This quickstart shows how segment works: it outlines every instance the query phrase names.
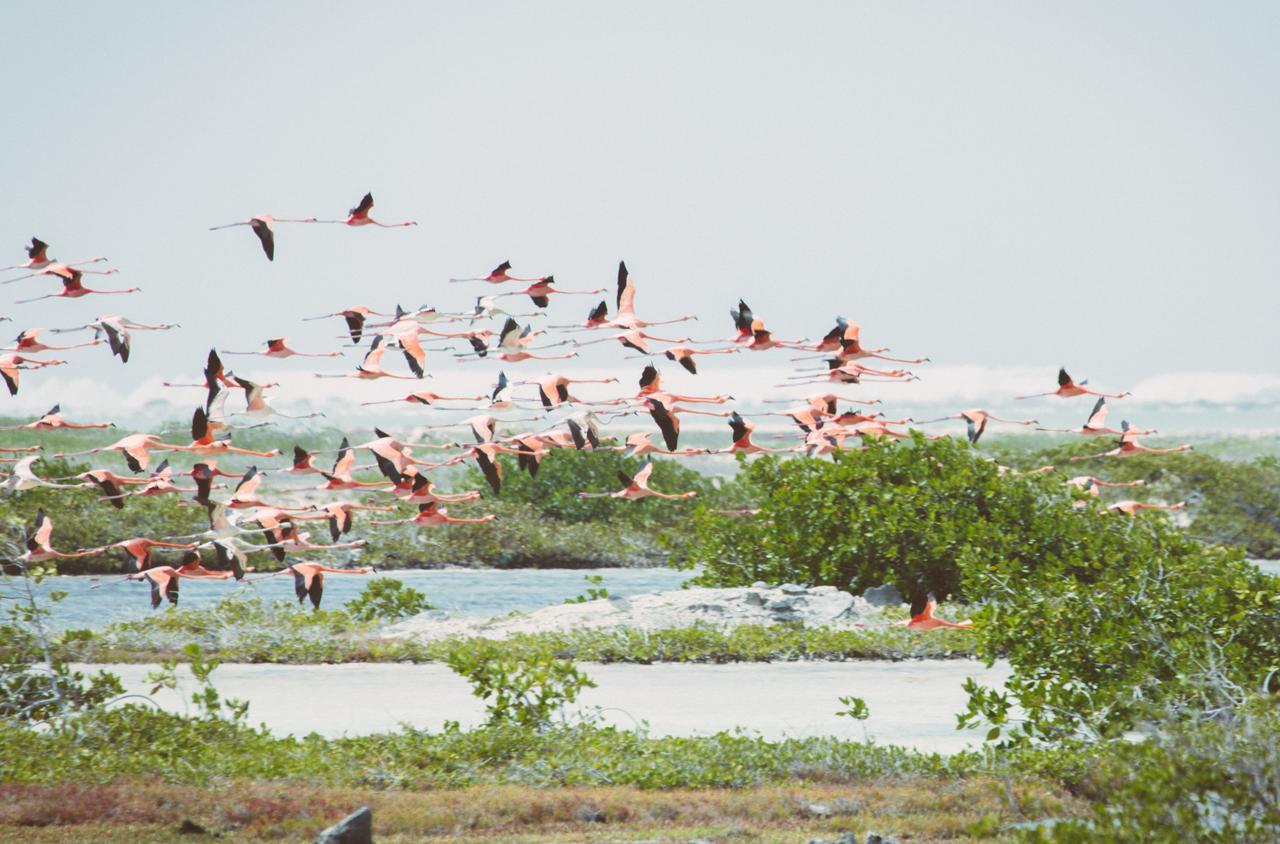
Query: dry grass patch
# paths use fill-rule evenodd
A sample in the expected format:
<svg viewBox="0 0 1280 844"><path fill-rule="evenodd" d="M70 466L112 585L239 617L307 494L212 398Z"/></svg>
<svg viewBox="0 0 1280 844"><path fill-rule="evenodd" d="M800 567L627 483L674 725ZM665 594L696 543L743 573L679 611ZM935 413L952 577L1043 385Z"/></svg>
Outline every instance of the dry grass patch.
<svg viewBox="0 0 1280 844"><path fill-rule="evenodd" d="M226 840L231 841L305 840L361 804L372 806L378 841L560 841L637 840L788 841L852 831L860 835L871 829L923 841L943 841L975 836L994 838L1010 822L1036 816L1078 814L1084 805L1049 787L1023 783L1011 789L990 778L949 781L921 779L858 786L818 784L729 789L651 791L620 787L540 789L506 785L435 791L375 791L241 782L212 789L144 782L120 782L104 785L0 785L0 840L39 844L50 842L125 842ZM211 833L179 835L178 829L186 820Z"/></svg>

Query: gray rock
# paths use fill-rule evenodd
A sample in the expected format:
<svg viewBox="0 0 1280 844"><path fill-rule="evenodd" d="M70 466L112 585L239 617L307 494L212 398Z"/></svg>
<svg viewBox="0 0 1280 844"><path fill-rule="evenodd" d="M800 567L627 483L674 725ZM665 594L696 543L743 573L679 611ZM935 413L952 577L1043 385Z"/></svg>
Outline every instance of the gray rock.
<svg viewBox="0 0 1280 844"><path fill-rule="evenodd" d="M807 594L809 590L807 587L795 584L787 583L779 586L779 591L789 595L800 595Z"/></svg>
<svg viewBox="0 0 1280 844"><path fill-rule="evenodd" d="M864 844L898 844L897 839L890 837L885 837L873 832L868 832L866 836ZM853 840L851 835L850 838L851 844L857 844Z"/></svg>
<svg viewBox="0 0 1280 844"><path fill-rule="evenodd" d="M321 832L315 840L315 844L372 844L372 815L369 807L363 807L339 822Z"/></svg>
<svg viewBox="0 0 1280 844"><path fill-rule="evenodd" d="M797 608L795 599L785 598L779 598L768 601L765 605L766 609L776 613L794 613Z"/></svg>
<svg viewBox="0 0 1280 844"><path fill-rule="evenodd" d="M758 592L752 591L744 594L743 599L744 602L750 605L759 606L764 606L765 600L763 596Z"/></svg>
<svg viewBox="0 0 1280 844"><path fill-rule="evenodd" d="M761 581L756 581L751 584L751 588L756 589L766 589L771 588L769 584L765 582Z"/></svg>
<svg viewBox="0 0 1280 844"><path fill-rule="evenodd" d="M829 807L823 804L817 803L811 803L805 808L808 814L815 817L828 817L831 815L831 811Z"/></svg>
<svg viewBox="0 0 1280 844"><path fill-rule="evenodd" d="M898 606L905 602L900 592L891 584L886 584L878 587L873 587L865 590L862 597L870 604L877 607Z"/></svg>

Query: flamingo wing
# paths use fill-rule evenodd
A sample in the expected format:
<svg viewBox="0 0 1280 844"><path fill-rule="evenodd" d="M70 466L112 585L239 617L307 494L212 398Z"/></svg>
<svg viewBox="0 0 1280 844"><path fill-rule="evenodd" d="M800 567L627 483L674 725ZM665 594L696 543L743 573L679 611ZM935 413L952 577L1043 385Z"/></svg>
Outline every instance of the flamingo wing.
<svg viewBox="0 0 1280 844"><path fill-rule="evenodd" d="M366 217L373 207L374 201L370 191L363 197L358 205L348 211L349 216L359 218Z"/></svg>
<svg viewBox="0 0 1280 844"><path fill-rule="evenodd" d="M251 228L260 241L263 250L269 261L273 261L275 245L273 232L265 220L255 218L250 224Z"/></svg>

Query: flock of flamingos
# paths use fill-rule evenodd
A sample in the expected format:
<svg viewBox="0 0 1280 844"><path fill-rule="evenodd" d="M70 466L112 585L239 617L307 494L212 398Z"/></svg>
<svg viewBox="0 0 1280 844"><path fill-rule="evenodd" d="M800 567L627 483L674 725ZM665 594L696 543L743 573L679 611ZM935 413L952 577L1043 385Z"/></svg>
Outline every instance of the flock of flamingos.
<svg viewBox="0 0 1280 844"><path fill-rule="evenodd" d="M369 523L432 526L493 520L451 517L444 504L479 498L478 490L446 495L429 478L432 470L474 460L496 495L503 484L499 454L515 455L520 468L534 473L551 448L611 449L646 458L636 473L621 475L617 491L579 493L624 499L693 497L695 492L664 492L649 487L653 454L691 457L714 453L794 452L816 458L866 438L907 438L901 426L955 420L966 422L969 442L976 443L991 423L1037 425L1036 419L1004 419L977 408L934 420L890 419L865 407L874 404L824 392L777 402L794 405L777 413L794 421L799 442L784 448L765 447L753 441L754 424L734 410L711 410L732 400L731 395L682 395L665 390L654 364L644 365L635 394L585 402L572 395L575 383L617 383L616 377L588 382L561 373L510 381L503 371L480 395L446 396L427 391L409 392L402 401L478 412L458 425L475 440L465 443L407 443L375 427L373 440L353 445L344 437L332 467L314 465L319 453L295 447L291 464L230 473L218 469L216 458L227 453L276 458L279 451L257 452L232 445L233 419L262 425L280 414L266 399L271 384L255 383L226 369L218 350L209 351L201 382L165 385L202 388L206 399L193 413L190 444L164 442L154 433L131 433L111 445L56 457L119 454L131 475L97 467L70 478L42 478L33 471L38 445L3 448L13 466L2 487L5 493L41 487L100 489L105 506L123 507L129 498L187 493L208 511L209 528L200 534L163 540L139 537L65 554L52 546L54 522L41 510L20 559L29 564L121 550L128 556L128 579L150 583L152 607L177 602L181 578L243 579L251 554L272 554L282 567L269 575L293 574L298 599L320 607L325 574L366 573L366 568L337 568L310 561L290 562L290 555L309 557L364 544L362 540L342 542L359 510L393 512L401 505L417 505L414 515ZM823 361L816 369L797 371L782 387L912 380L913 372L890 365L925 363L928 358L900 359L860 344L860 327L840 317L818 342L777 339L743 300L731 310L734 335L721 341L696 341L649 333L651 329L695 317L649 321L636 314L636 285L624 262L619 264L614 301L600 300L580 323L534 328L517 320L541 316L556 296L594 296L606 290L563 290L551 275L519 277L505 261L486 275L450 281L484 285L501 292L479 296L471 312L446 313L432 309L378 311L359 304L314 319L342 319L352 343L368 348L354 372L316 374L321 378L422 380L427 367L426 342L445 342L460 360L496 359L506 364L569 359L591 344L615 342L645 358L661 357L698 376L705 356L784 349ZM0 370L11 395L18 392L21 372L66 364L64 360L31 356L103 344L127 363L134 333L175 328L108 314L74 327L22 330L13 346L0 352ZM56 292L21 300L131 294L138 288L102 290L85 287L84 276L114 274L101 257L61 262L50 257L49 245L33 237L24 263L1 271L26 271L0 283L37 279L62 285ZM1129 394L1097 392L1062 369L1055 389L1036 396L1097 397L1077 435L1117 437L1115 446L1091 458L1186 450L1150 448L1138 440L1152 431L1107 427L1108 400ZM372 218L373 196L368 193L342 220L287 219L261 215L214 229L248 226L273 262L277 223L394 227L415 226L415 222L383 223ZM681 418L689 413L725 417L730 431L729 445L719 450L680 448ZM265 477L314 475L331 501L293 506L270 502ZM298 351L284 338L272 338L257 351L221 353L275 358L340 356L340 351ZM654 427L616 439L602 438L601 427L610 417L647 414ZM109 423L68 423L57 405L38 419L7 430L114 427ZM151 469L152 452L191 454L196 463L178 473L167 459ZM1144 509L1182 509L1186 503L1164 505L1125 500L1108 508L1131 516ZM1133 486L1081 475L1066 482L1096 497L1101 487ZM312 543L303 522L327 521L332 543ZM908 625L922 629L954 625L933 617L934 601ZM525 296L538 311L509 314L499 300ZM92 332L86 341L56 346L50 335ZM219 475L236 482L229 498L213 498ZM500 429L542 418L544 428L512 434ZM161 564L154 552L158 547L182 552L173 565ZM382 503L364 503L339 497L367 492L380 496ZM383 357L398 350L404 371L389 371ZM534 407L548 417L511 417ZM227 401L233 396L245 409L228 414ZM357 467L357 453L371 454L374 463ZM545 343L549 329L570 337ZM192 487L179 487L174 475L190 477ZM414 455L438 450L438 461ZM376 467L378 479L356 479ZM518 387L529 389L524 400L514 397Z"/></svg>

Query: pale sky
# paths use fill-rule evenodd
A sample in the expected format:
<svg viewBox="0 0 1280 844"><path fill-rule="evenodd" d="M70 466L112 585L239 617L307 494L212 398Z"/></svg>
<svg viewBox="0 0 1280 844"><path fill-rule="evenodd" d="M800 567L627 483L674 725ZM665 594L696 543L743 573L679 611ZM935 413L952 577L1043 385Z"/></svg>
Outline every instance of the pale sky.
<svg viewBox="0 0 1280 844"><path fill-rule="evenodd" d="M77 324L104 312L183 323L181 332L139 335L128 367L91 348L57 372L24 373L24 386L88 379L121 392L146 379L183 373L196 378L208 347L244 348L281 333L307 349L335 343L341 324L297 320L350 305L466 307L481 286L448 285L448 276L483 274L506 258L524 275L553 273L564 289L610 287L623 257L640 284L639 311L650 319L695 311L694 338L729 337L728 308L742 295L779 337L819 336L839 313L861 324L865 342L934 358L936 367L1042 369L1047 390L1059 363L1107 388L1190 372L1258 376L1274 387L1280 364L1275 328L1280 291L1280 3L1127 3L230 3L13 3L9 4L0 85L9 116L0 143L0 265L18 264L32 234L52 243L56 258L107 254L121 274L86 278L107 287L142 286L141 295L11 306L13 300L57 289L47 278L0 287L4 330ZM254 215L340 217L366 190L375 193L377 218L420 220L415 230L279 225L276 261L268 264L249 230L206 231ZM578 322L598 297L552 300L552 322ZM597 346L588 362L632 377L642 364ZM239 368L261 376L313 367L269 361ZM785 365L785 357L740 356L722 366ZM348 371L356 356L314 370ZM476 366L480 387L497 367Z"/></svg>

